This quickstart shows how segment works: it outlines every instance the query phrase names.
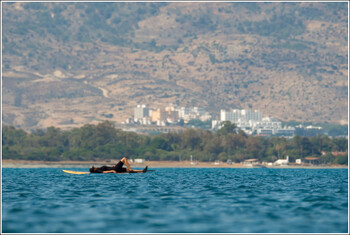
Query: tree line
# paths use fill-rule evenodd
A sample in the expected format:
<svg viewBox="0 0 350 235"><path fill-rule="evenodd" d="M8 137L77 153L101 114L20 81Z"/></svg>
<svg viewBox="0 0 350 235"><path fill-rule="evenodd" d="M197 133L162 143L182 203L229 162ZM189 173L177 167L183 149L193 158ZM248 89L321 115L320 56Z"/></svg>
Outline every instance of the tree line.
<svg viewBox="0 0 350 235"><path fill-rule="evenodd" d="M168 133L150 136L125 131L116 128L112 122L105 121L95 125L89 124L69 130L63 130L53 127L45 129L38 129L29 133L11 126L4 126L2 132L2 159L41 160L51 161L68 160L101 160L118 159L125 155L129 158L143 158L147 160L189 160L190 156L199 161L213 161L217 160L224 161L230 160L234 162L241 162L247 159L257 159L262 162L272 162L288 155L291 162L311 156L319 157L321 163L326 164L332 163L339 164L348 164L348 140L344 138L331 138L326 135L319 135L312 137L295 136L291 139L280 137L270 137L248 136L234 124L229 122L224 122L222 128L216 132L193 128L188 128L181 133ZM347 152L342 156L333 156L332 152Z"/></svg>

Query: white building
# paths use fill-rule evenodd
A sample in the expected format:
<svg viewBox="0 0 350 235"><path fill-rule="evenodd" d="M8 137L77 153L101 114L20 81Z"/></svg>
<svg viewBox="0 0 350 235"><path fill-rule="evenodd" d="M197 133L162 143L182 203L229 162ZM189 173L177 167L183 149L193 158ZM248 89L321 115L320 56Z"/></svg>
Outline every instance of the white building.
<svg viewBox="0 0 350 235"><path fill-rule="evenodd" d="M198 107L194 107L192 110L193 112L199 116L201 116L207 113L205 109L203 108Z"/></svg>
<svg viewBox="0 0 350 235"><path fill-rule="evenodd" d="M150 117L145 117L141 119L139 119L140 124L143 125L151 125L152 123Z"/></svg>
<svg viewBox="0 0 350 235"><path fill-rule="evenodd" d="M193 119L198 119L202 121L206 121L211 119L212 117L204 108L196 107L188 108L190 107L182 107L178 109L177 108L179 120L180 119L182 119L186 122L187 122Z"/></svg>
<svg viewBox="0 0 350 235"><path fill-rule="evenodd" d="M220 129L221 123L221 121L217 120L212 120L212 129L215 130Z"/></svg>
<svg viewBox="0 0 350 235"><path fill-rule="evenodd" d="M241 121L251 121L258 122L262 120L262 113L257 110L253 111L253 112L249 110L244 110L244 109L240 111Z"/></svg>
<svg viewBox="0 0 350 235"><path fill-rule="evenodd" d="M281 122L275 118L269 117L262 117L262 113L257 110L253 111L247 110L232 109L231 111L221 110L220 113L220 121L216 120L212 122L212 129L221 129L221 122L225 121L229 121L236 124L238 128L239 128L248 134L269 135L294 136L295 128L287 127L283 128Z"/></svg>
<svg viewBox="0 0 350 235"><path fill-rule="evenodd" d="M134 159L134 163L141 164L145 162L145 159Z"/></svg>
<svg viewBox="0 0 350 235"><path fill-rule="evenodd" d="M289 156L287 156L286 159L279 159L274 162L274 165L288 165L289 161Z"/></svg>
<svg viewBox="0 0 350 235"><path fill-rule="evenodd" d="M138 106L134 108L134 120L137 121L146 117L149 117L149 108L145 105L136 105Z"/></svg>
<svg viewBox="0 0 350 235"><path fill-rule="evenodd" d="M286 128L278 129L278 130L276 134L282 136L294 136L295 130L295 128L291 127L284 127Z"/></svg>
<svg viewBox="0 0 350 235"><path fill-rule="evenodd" d="M210 120L211 120L212 116L208 113L206 113L202 115L199 117L200 120L204 122Z"/></svg>
<svg viewBox="0 0 350 235"><path fill-rule="evenodd" d="M256 110L254 111L242 109L243 110L235 109L230 110L232 111L221 110L220 113L220 120L223 121L229 121L235 123L243 122L247 122L251 121L258 122L262 120L262 114L260 111Z"/></svg>
<svg viewBox="0 0 350 235"><path fill-rule="evenodd" d="M163 120L157 120L156 123L157 126L166 126L166 122Z"/></svg>
<svg viewBox="0 0 350 235"><path fill-rule="evenodd" d="M231 111L221 110L220 113L220 121L230 121L234 123L237 123L240 118L240 112L237 112L239 111L235 109L230 112Z"/></svg>
<svg viewBox="0 0 350 235"><path fill-rule="evenodd" d="M190 109L186 107L182 107L178 109L178 114L180 119L184 119L185 120L189 114L190 113Z"/></svg>

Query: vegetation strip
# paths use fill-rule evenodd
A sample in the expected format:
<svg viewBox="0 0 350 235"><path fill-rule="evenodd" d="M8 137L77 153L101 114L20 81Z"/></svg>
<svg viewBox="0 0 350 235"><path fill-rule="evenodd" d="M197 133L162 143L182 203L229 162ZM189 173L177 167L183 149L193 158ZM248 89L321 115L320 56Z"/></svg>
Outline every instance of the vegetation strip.
<svg viewBox="0 0 350 235"><path fill-rule="evenodd" d="M42 130L38 129L30 133L8 126L3 126L3 159L27 160L62 161L95 161L121 158L123 156L130 158L141 158L153 161L166 160L170 161L187 160L191 154L194 160L207 162L216 160L225 161L230 160L237 163L249 159L256 159L261 162L272 162L288 155L291 162L308 157L318 157L321 164L348 164L348 142L346 138L331 138L325 135L319 135L312 137L295 136L291 139L280 137L269 138L256 136L249 136L236 128L235 124L228 123L217 132L192 128L187 129L181 133L169 133L152 136L148 136L120 130L115 128L114 124L109 121L105 121L96 125L87 124L82 127L64 131L58 128L52 127Z"/></svg>

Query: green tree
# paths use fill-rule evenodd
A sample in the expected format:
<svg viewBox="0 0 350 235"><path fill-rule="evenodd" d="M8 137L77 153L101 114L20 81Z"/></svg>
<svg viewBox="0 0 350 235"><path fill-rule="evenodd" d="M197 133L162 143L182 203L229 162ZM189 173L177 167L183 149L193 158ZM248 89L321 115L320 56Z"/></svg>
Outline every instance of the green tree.
<svg viewBox="0 0 350 235"><path fill-rule="evenodd" d="M334 138L332 142L333 142L332 150L335 151L347 151L348 147L348 140L345 138Z"/></svg>
<svg viewBox="0 0 350 235"><path fill-rule="evenodd" d="M347 165L348 163L348 154L340 156L337 156L336 161L338 164L343 165Z"/></svg>
<svg viewBox="0 0 350 235"><path fill-rule="evenodd" d="M4 126L2 132L2 145L5 146L10 146L19 145L23 144L26 138L27 138L27 134L25 131L18 129L17 129L12 126Z"/></svg>
<svg viewBox="0 0 350 235"><path fill-rule="evenodd" d="M173 150L172 149L171 146L168 141L164 139L164 138L160 136L157 136L153 138L150 144L151 146L155 148L164 150L169 151Z"/></svg>
<svg viewBox="0 0 350 235"><path fill-rule="evenodd" d="M236 125L226 122L220 132L215 134L207 130L188 128L183 133L170 133L153 136L140 135L133 132L127 132L116 129L113 123L107 121L94 125L88 125L70 130L64 131L54 127L50 127L44 130L35 130L30 134L14 127L4 126L2 130L3 159L52 160L91 160L117 158L124 156L131 157L141 157L150 160L187 160L191 154L197 160L202 161L225 160L230 159L236 162L241 162L248 158L257 158L261 161L273 161L289 154L291 160L308 156L318 156L323 164L333 163L348 164L348 155L335 157L331 153L331 151L347 151L348 143L346 138L329 138L328 136L320 135L313 137L306 137L296 136L291 140L281 137L268 138L248 136L240 130L238 135ZM326 155L319 156L321 151L325 151Z"/></svg>
<svg viewBox="0 0 350 235"><path fill-rule="evenodd" d="M235 123L231 123L230 121L225 121L222 123L222 127L217 131L217 135L226 135L230 133L237 133L237 127Z"/></svg>
<svg viewBox="0 0 350 235"><path fill-rule="evenodd" d="M218 137L216 136L212 138L206 140L204 147L204 152L207 153L211 154L218 155L222 152L223 148L221 146L221 139Z"/></svg>
<svg viewBox="0 0 350 235"><path fill-rule="evenodd" d="M190 129L186 129L182 134L182 148L187 149L193 150L199 147L201 140L200 135L201 137L201 130L197 129L189 128Z"/></svg>
<svg viewBox="0 0 350 235"><path fill-rule="evenodd" d="M311 142L313 146L314 152L318 154L322 152L323 151L330 151L332 147L331 143L331 139L328 136L324 135L318 135L311 138Z"/></svg>
<svg viewBox="0 0 350 235"><path fill-rule="evenodd" d="M292 141L294 146L298 149L300 158L304 157L303 156L303 148L302 141L302 137L298 135L297 135L293 137Z"/></svg>

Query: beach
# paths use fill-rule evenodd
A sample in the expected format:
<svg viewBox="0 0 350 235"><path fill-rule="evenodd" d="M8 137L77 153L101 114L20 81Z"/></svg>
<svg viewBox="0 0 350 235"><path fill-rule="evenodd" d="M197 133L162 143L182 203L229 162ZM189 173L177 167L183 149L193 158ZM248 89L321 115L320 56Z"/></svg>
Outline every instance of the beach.
<svg viewBox="0 0 350 235"><path fill-rule="evenodd" d="M266 168L317 168L315 169L324 168L348 168L348 165L320 165L302 164L298 165L294 163L291 163L287 165L273 166L263 165L259 164L255 165L250 164L238 163L227 164L226 162L206 162L176 161L146 161L143 163L131 163L131 168L142 168L147 165L149 169L154 168ZM22 160L2 159L2 168L88 168L92 166L114 165L120 160L96 161L48 161L26 160Z"/></svg>

